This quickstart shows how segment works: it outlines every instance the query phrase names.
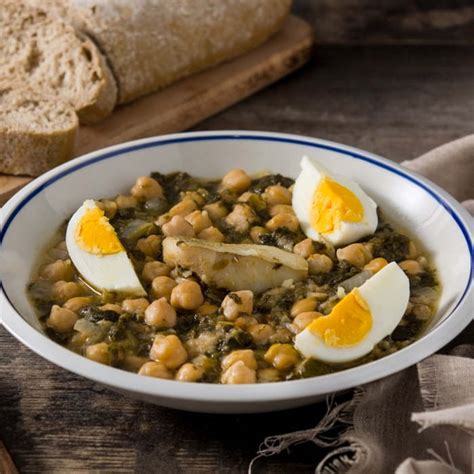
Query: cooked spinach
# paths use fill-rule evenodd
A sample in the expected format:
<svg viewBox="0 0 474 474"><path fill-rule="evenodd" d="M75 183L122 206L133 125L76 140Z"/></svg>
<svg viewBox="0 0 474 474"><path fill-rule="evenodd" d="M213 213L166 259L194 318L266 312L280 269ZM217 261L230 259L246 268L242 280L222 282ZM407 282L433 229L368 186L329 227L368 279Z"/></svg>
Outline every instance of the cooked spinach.
<svg viewBox="0 0 474 474"><path fill-rule="evenodd" d="M346 261L340 261L335 264L330 272L310 276L316 283L316 284L321 286L324 285L336 286L343 281L351 277L360 272L358 268L353 266Z"/></svg>
<svg viewBox="0 0 474 474"><path fill-rule="evenodd" d="M149 176L158 181L163 188L167 199L172 206L180 200L180 194L181 192L197 190L200 186L200 181L185 172L177 172L164 175L158 172L154 172Z"/></svg>
<svg viewBox="0 0 474 474"><path fill-rule="evenodd" d="M293 183L294 185L294 180L290 178L283 176L280 174L271 174L252 180L250 190L259 194L263 193L268 186L279 185L289 188Z"/></svg>
<svg viewBox="0 0 474 474"><path fill-rule="evenodd" d="M246 332L238 328L232 327L225 335L222 341L218 345L218 350L224 353L227 353L233 350L247 348L251 346L253 342L252 337Z"/></svg>
<svg viewBox="0 0 474 474"><path fill-rule="evenodd" d="M114 322L119 320L119 314L114 311L108 310L102 310L94 306L85 306L79 310L79 316L91 322L96 323L102 320L110 321Z"/></svg>
<svg viewBox="0 0 474 474"><path fill-rule="evenodd" d="M405 259L408 253L409 247L409 238L393 230L393 229L389 224L385 224L367 241L373 244L373 256L384 258L389 262L394 261L398 262Z"/></svg>
<svg viewBox="0 0 474 474"><path fill-rule="evenodd" d="M437 287L437 281L435 276L433 272L426 271L416 274L410 274L408 275L410 282L410 289L413 290L426 287Z"/></svg>
<svg viewBox="0 0 474 474"><path fill-rule="evenodd" d="M285 227L282 227L270 233L265 233L259 236L259 243L263 245L267 245L274 246L280 248L284 250L291 251L296 243L302 239L300 233L294 232Z"/></svg>

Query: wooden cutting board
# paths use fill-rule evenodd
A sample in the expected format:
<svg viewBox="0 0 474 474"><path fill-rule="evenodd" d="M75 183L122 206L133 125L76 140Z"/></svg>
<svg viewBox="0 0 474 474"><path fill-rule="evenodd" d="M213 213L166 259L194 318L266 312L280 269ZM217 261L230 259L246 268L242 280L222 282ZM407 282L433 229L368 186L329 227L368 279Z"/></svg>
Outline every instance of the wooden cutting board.
<svg viewBox="0 0 474 474"><path fill-rule="evenodd" d="M160 91L137 100L130 104L118 107L111 116L99 124L92 126L80 126L75 152L75 157L105 147L135 139L186 130L206 118L230 106L290 73L301 66L309 60L313 43L313 31L309 24L298 17L290 16L281 30L262 46L240 57L178 82ZM4 175L0 175L0 206L33 178Z"/></svg>

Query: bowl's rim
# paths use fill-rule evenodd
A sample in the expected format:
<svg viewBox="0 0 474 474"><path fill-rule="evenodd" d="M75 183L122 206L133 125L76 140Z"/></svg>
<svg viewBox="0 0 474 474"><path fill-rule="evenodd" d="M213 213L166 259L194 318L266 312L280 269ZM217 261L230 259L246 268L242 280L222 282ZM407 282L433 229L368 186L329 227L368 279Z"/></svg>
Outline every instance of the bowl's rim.
<svg viewBox="0 0 474 474"><path fill-rule="evenodd" d="M221 131L193 132L166 135L133 141L96 151L70 161L35 179L11 198L3 207L0 220L0 245L2 244L9 227L23 207L32 199L53 183L70 174L94 163L139 150L186 142L226 140L248 140L280 142L328 150L370 163L415 184L433 197L451 216L464 238L471 261L470 275L465 288L455 307L446 318L428 333L409 346L381 359L338 372L313 378L273 383L270 391L267 383L231 386L215 384L182 382L178 385L173 381L142 376L93 362L61 346L42 334L25 321L14 307L0 282L0 321L11 334L36 353L55 364L72 372L122 391L127 391L148 396L186 401L213 403L258 403L309 398L351 388L392 374L408 367L437 351L463 330L470 322L474 292L473 279L473 245L474 221L465 209L449 194L427 179L384 158L363 150L329 141L300 135L266 132L225 130Z"/></svg>

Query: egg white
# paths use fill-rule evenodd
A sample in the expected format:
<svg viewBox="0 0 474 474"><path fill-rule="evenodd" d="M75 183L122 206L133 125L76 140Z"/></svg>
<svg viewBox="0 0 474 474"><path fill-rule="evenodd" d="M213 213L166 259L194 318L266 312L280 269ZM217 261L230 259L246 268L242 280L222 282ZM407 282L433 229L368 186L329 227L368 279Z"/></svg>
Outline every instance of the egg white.
<svg viewBox="0 0 474 474"><path fill-rule="evenodd" d="M87 210L98 207L93 200L86 200L83 204L73 215L68 224L66 234L66 244L69 255L76 268L86 282L99 291L105 290L139 296L147 295L137 276L134 268L125 251L109 255L100 255L89 253L85 250L79 247L76 241L76 229Z"/></svg>
<svg viewBox="0 0 474 474"><path fill-rule="evenodd" d="M306 156L303 156L301 163L301 172L295 182L293 193L292 204L296 215L305 234L310 238L317 241L327 242L336 247L342 246L356 241L363 237L371 234L377 229L378 219L376 210L377 205L361 188L358 184L346 177L331 173L322 165ZM312 227L310 218L314 194L321 181L325 176L352 191L359 200L363 208L364 214L361 222L346 222L342 221L336 229L332 232L321 234Z"/></svg>
<svg viewBox="0 0 474 474"><path fill-rule="evenodd" d="M341 363L355 360L371 352L375 345L391 333L396 328L404 314L409 300L409 279L396 263L392 262L378 272L358 288L359 295L367 302L372 319L372 327L362 341L355 345L348 347L333 347L326 344L322 338L312 332L307 328L297 335L295 339L295 348L306 357L315 359L330 363Z"/></svg>

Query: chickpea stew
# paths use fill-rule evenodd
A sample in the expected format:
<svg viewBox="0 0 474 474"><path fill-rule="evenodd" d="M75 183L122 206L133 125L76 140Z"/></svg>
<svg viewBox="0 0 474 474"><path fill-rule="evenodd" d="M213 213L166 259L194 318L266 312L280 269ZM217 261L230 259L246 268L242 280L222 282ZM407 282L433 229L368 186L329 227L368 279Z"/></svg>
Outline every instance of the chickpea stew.
<svg viewBox="0 0 474 474"><path fill-rule="evenodd" d="M98 210L96 223L110 225L117 239L116 246L108 229L90 234L92 239L107 237L87 250L87 221L81 220L82 240L73 253L70 244L66 245L66 225L60 229L57 241L41 258L39 269L27 288L47 335L58 343L94 361L148 376L182 381L233 384L283 381L327 374L375 360L407 346L419 337L434 314L439 292L435 271L417 243L395 229L377 208L374 231L348 244L336 245L327 240L308 237L293 201L296 192L294 180L277 174L251 177L244 170L233 169L220 180L206 181L181 172L164 175L158 172L138 178L128 193L93 203ZM354 324L351 337L360 330L370 310L355 292L389 266L392 261L406 274L409 297L392 329L379 339L361 356L346 358L310 356L295 343L301 333L311 330L312 338L330 318L339 318L337 323L320 336L336 355L338 347L350 348L366 335L344 342L344 325ZM123 280L133 291L114 290L87 277L75 256L88 250L89 266L106 281L112 272L102 267L112 263L114 279ZM361 305L338 317L352 293ZM367 327L367 334L378 325L373 313ZM131 267L118 266L119 255ZM135 282L126 276L128 270L138 276Z"/></svg>

